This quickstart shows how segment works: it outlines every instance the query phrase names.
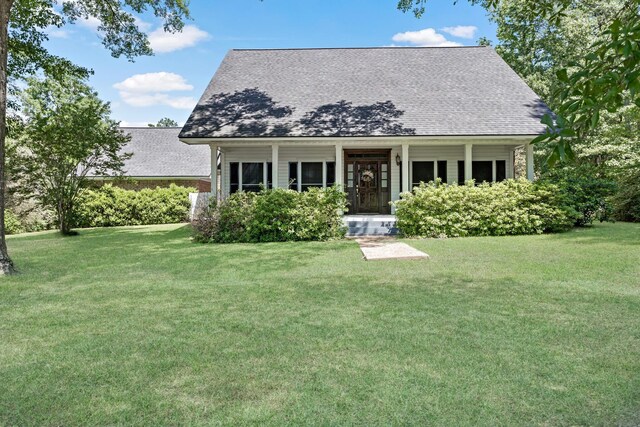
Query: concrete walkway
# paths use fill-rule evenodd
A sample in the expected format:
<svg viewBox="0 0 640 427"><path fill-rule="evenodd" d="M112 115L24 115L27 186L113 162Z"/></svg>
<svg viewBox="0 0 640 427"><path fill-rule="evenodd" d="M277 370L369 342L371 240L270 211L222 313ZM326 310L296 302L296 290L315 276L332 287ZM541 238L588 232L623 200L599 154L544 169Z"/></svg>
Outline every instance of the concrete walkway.
<svg viewBox="0 0 640 427"><path fill-rule="evenodd" d="M429 255L410 246L404 243L399 242L393 238L359 238L356 239L366 260L401 259L428 259Z"/></svg>

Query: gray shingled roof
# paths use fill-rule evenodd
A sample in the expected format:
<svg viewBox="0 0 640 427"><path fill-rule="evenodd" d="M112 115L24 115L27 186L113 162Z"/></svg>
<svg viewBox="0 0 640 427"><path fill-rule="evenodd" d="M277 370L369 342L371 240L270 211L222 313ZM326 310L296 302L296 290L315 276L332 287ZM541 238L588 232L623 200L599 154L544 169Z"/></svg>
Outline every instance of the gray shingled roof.
<svg viewBox="0 0 640 427"><path fill-rule="evenodd" d="M533 135L544 131L539 119L548 109L539 98L499 56L491 47L475 47L438 48L375 48L232 50L228 53L181 132L180 138L219 137L383 135L409 134L430 136L481 135ZM243 108L251 107L251 103L265 103L264 96L269 97L281 107L289 107L294 111L284 118L282 113L251 120L237 122L217 128L216 120L225 122L240 101ZM302 123L298 122L305 114L314 110L319 113ZM362 126L363 116L372 117L375 124ZM232 98L222 95L242 92L248 96ZM357 122L357 129L343 131L353 121ZM336 105L341 100L352 104ZM370 106L369 110L351 107ZM322 105L333 105L318 111ZM379 103L388 101L385 107Z"/></svg>
<svg viewBox="0 0 640 427"><path fill-rule="evenodd" d="M125 162L124 171L124 176L137 177L210 177L211 154L209 146L186 145L177 138L181 128L149 128L121 128L124 132L131 135L131 141L123 148L122 152L133 153L132 157Z"/></svg>

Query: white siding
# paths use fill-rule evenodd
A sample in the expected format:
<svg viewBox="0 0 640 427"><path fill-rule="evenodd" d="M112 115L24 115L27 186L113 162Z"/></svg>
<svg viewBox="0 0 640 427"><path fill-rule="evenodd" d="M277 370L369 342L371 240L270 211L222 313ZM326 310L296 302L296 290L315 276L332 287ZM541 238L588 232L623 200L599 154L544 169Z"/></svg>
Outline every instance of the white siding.
<svg viewBox="0 0 640 427"><path fill-rule="evenodd" d="M396 156L398 155L402 156L401 150L402 151L401 147L394 147L391 151L391 178L391 201L398 200L400 197L400 189L401 185L400 178L400 172L401 168L396 162ZM392 214L394 209L392 206Z"/></svg>

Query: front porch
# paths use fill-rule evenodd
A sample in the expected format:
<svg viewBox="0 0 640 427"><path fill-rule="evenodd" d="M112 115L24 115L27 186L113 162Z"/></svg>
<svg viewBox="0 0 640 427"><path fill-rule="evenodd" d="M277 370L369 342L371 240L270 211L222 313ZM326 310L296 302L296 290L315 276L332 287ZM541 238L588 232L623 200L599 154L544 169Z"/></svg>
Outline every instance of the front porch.
<svg viewBox="0 0 640 427"><path fill-rule="evenodd" d="M261 188L286 188L303 191L310 187L327 187L335 184L342 185L348 194L350 205L349 214L392 214L392 209L389 202L399 199L401 192L409 191L420 183L440 179L444 182L461 184L470 179L493 182L515 177L515 149L524 147L526 154L526 178L533 180L533 148L529 143L531 137L479 137L464 139L434 139L417 137L413 139L371 139L367 140L347 138L329 141L316 138L304 138L300 140L259 140L210 144L212 165L219 164L220 174L212 173L212 193L217 197L224 197L236 191L257 191Z"/></svg>

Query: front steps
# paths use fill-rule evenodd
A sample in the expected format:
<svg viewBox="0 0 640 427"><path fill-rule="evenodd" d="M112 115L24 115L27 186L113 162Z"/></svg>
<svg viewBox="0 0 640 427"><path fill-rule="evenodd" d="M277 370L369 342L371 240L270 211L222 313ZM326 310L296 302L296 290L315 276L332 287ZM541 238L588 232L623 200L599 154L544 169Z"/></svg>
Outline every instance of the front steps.
<svg viewBox="0 0 640 427"><path fill-rule="evenodd" d="M343 218L344 223L348 228L347 235L348 237L371 236L395 236L399 234L399 230L396 226L396 217L393 215L345 215Z"/></svg>

